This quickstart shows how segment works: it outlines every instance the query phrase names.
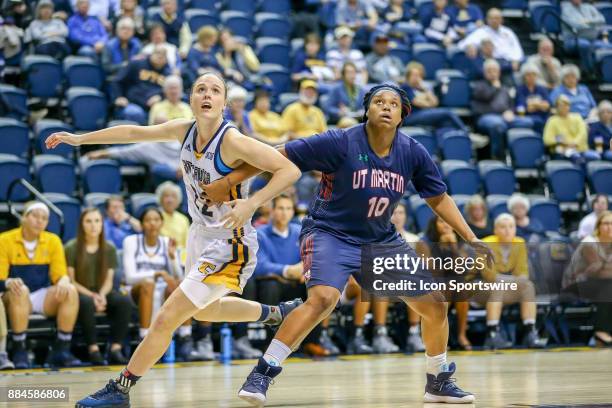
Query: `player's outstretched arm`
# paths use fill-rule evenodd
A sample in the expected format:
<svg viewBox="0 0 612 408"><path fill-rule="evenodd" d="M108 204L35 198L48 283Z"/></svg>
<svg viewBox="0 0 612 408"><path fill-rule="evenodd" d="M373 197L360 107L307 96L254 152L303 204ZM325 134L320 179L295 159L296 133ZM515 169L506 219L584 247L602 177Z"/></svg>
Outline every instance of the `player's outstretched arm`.
<svg viewBox="0 0 612 408"><path fill-rule="evenodd" d="M125 144L141 142L164 142L177 140L181 141L193 121L189 120L177 119L158 125L150 126L123 125L78 135L66 132L58 132L50 135L45 142L47 149L53 149L62 143L64 143L74 146L86 144Z"/></svg>

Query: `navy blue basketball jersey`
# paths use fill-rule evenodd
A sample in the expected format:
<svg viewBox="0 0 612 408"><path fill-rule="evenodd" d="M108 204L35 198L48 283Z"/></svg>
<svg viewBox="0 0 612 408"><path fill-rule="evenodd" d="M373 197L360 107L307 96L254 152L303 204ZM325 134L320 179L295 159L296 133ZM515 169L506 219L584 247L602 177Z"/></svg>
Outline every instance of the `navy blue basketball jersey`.
<svg viewBox="0 0 612 408"><path fill-rule="evenodd" d="M320 170L323 174L317 195L311 204L309 214L303 223L303 234L314 228L324 230L350 243L359 244L390 241L395 238L396 232L389 219L411 181L421 197L426 198L437 196L446 192L446 187L435 164L424 147L413 139L398 131L394 140L388 156L381 158L376 155L369 145L364 124L360 124L348 129L333 129L317 135L292 141L286 144L285 148L288 158L303 171Z"/></svg>

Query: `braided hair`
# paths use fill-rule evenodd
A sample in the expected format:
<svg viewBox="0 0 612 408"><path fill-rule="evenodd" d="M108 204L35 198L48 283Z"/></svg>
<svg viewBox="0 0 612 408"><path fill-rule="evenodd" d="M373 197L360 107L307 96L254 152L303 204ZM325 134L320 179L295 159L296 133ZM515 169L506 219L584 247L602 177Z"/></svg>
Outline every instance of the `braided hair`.
<svg viewBox="0 0 612 408"><path fill-rule="evenodd" d="M402 110L401 113L402 123L404 118L410 114L411 110L411 105L407 94L404 90L397 86L392 84L381 84L373 87L366 93L363 100L363 104L364 112L362 120L363 122L367 121L367 114L371 100L375 95L384 90L388 90L396 93L400 97Z"/></svg>

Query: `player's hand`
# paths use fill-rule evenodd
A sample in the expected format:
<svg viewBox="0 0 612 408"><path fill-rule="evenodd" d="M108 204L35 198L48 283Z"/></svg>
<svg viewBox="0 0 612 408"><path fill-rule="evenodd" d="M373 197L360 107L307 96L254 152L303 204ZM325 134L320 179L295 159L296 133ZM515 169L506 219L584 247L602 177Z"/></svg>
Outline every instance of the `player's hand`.
<svg viewBox="0 0 612 408"><path fill-rule="evenodd" d="M226 202L232 209L231 211L224 215L221 219L225 228L232 229L240 227L244 225L253 215L256 209L250 200L242 199L239 199L227 202Z"/></svg>
<svg viewBox="0 0 612 408"><path fill-rule="evenodd" d="M218 205L229 200L230 185L225 177L224 177L209 184L205 184L200 181L199 185L205 195L206 201L208 205Z"/></svg>
<svg viewBox="0 0 612 408"><path fill-rule="evenodd" d="M21 278L8 278L5 282L6 289L14 294L18 296L22 294L23 291L25 291L25 286Z"/></svg>
<svg viewBox="0 0 612 408"><path fill-rule="evenodd" d="M470 242L470 245L473 249L477 257L485 258L488 268L491 268L493 265L495 260L494 258L494 254L491 248L487 244L483 242L479 239L475 239Z"/></svg>
<svg viewBox="0 0 612 408"><path fill-rule="evenodd" d="M63 143L73 146L77 146L81 144L81 138L77 135L71 133L65 132L57 132L50 135L45 141L45 145L47 149L54 149L59 145Z"/></svg>

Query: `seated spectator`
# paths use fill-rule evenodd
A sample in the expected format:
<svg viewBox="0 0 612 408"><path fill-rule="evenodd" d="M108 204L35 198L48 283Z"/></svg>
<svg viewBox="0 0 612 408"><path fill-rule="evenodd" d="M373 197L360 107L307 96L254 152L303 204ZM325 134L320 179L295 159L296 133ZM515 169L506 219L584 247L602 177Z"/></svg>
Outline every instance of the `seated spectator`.
<svg viewBox="0 0 612 408"><path fill-rule="evenodd" d="M570 112L571 106L570 98L565 95L560 95L556 101L556 114L549 118L544 128L543 139L544 143L549 149L552 157L556 159L569 159L577 163L599 159L599 155L594 151L588 150L588 143L587 126L585 122L579 114Z"/></svg>
<svg viewBox="0 0 612 408"><path fill-rule="evenodd" d="M368 68L369 81L376 83L391 82L399 83L404 73L404 67L402 61L396 56L390 55L389 38L386 34L379 33L374 36L374 42L372 48L372 52L366 56L366 64Z"/></svg>
<svg viewBox="0 0 612 408"><path fill-rule="evenodd" d="M182 65L182 61L176 46L173 44L166 41L166 34L162 25L160 24L153 24L149 29L149 43L142 50L142 54L147 55L151 55L156 48L163 47L166 53L166 60L169 67L175 75L180 73L180 69Z"/></svg>
<svg viewBox="0 0 612 408"><path fill-rule="evenodd" d="M0 370L11 370L15 368L14 363L10 360L6 350L6 346L8 333L8 326L4 302L0 299ZM2 293L6 291L6 281L0 281L0 297L2 296Z"/></svg>
<svg viewBox="0 0 612 408"><path fill-rule="evenodd" d="M526 64L532 65L536 67L538 76L537 80L538 84L546 87L550 89L554 88L560 84L561 63L558 59L554 57L554 45L552 41L546 37L543 37L538 44L538 53L528 57Z"/></svg>
<svg viewBox="0 0 612 408"><path fill-rule="evenodd" d="M335 79L334 72L326 65L325 54L321 47L321 39L316 33L308 33L304 39L304 47L298 50L294 56L291 72L291 78L293 82L300 82L305 79L310 79L316 81L331 81Z"/></svg>
<svg viewBox="0 0 612 408"><path fill-rule="evenodd" d="M178 210L183 200L183 193L180 187L176 184L169 181L165 181L157 187L155 192L158 203L162 211L163 223L159 234L174 240L181 259L184 260L186 253L188 234L190 223L188 218Z"/></svg>
<svg viewBox="0 0 612 408"><path fill-rule="evenodd" d="M448 4L447 0L434 0L431 12L425 15L422 21L425 36L428 41L429 42L442 45L447 48L459 39L459 35L454 30L450 14L447 9Z"/></svg>
<svg viewBox="0 0 612 408"><path fill-rule="evenodd" d="M405 81L401 87L407 94L410 100L412 107L411 113L404 119L404 126L416 126L451 127L460 130L465 130L466 128L462 120L454 113L450 109L444 108L438 108L439 104L439 100L424 80L425 76L425 68L421 63L415 62L411 62L406 67Z"/></svg>
<svg viewBox="0 0 612 408"><path fill-rule="evenodd" d="M414 250L416 247L416 245L420 238L415 234L405 229L407 218L406 211L406 207L403 203L399 203L394 210L391 218L391 222L394 226L396 230L401 236L407 244L408 243Z"/></svg>
<svg viewBox="0 0 612 408"><path fill-rule="evenodd" d="M461 38L463 38L478 28L483 26L483 20L484 20L482 11L478 5L470 4L469 0L455 0L453 5L449 6L447 11L451 18L451 23L454 30L459 36Z"/></svg>
<svg viewBox="0 0 612 408"><path fill-rule="evenodd" d="M528 215L530 204L528 198L522 194L518 193L514 193L509 199L507 203L507 208L514 218L516 227L516 235L529 243L532 242L540 242L545 235L545 228L539 220L530 218Z"/></svg>
<svg viewBox="0 0 612 408"><path fill-rule="evenodd" d="M561 84L551 91L550 96L550 103L555 105L559 95L564 95L569 98L571 105L571 111L578 113L585 119L595 114L596 103L587 85L579 84L580 78L580 70L576 65L570 64L565 64L561 70Z"/></svg>
<svg viewBox="0 0 612 408"><path fill-rule="evenodd" d="M28 26L32 20L32 13L31 9L29 5L31 2L23 0L5 0L2 5L2 16L13 25L21 30L25 30Z"/></svg>
<svg viewBox="0 0 612 408"><path fill-rule="evenodd" d="M10 66L18 67L20 66L23 53L23 46L24 30L17 26L11 19L3 20L0 15L0 76L5 65Z"/></svg>
<svg viewBox="0 0 612 408"><path fill-rule="evenodd" d="M357 41L361 43L368 43L370 35L377 27L378 23L378 14L371 4L369 0L338 0L338 4L336 8L336 25L341 26L345 26L351 29L355 34Z"/></svg>
<svg viewBox="0 0 612 408"><path fill-rule="evenodd" d="M595 65L594 54L594 50L600 48L611 48L607 38L607 32L604 27L606 23L605 18L595 6L581 0L571 0L561 2L561 17L565 24L561 24L564 48L567 53L578 54L583 67L588 73L593 73Z"/></svg>
<svg viewBox="0 0 612 408"><path fill-rule="evenodd" d="M608 210L609 202L607 195L603 194L597 194L591 203L592 212L588 214L580 221L578 231L578 238L581 240L593 235L598 217L604 212Z"/></svg>
<svg viewBox="0 0 612 408"><path fill-rule="evenodd" d="M550 111L549 94L548 89L543 86L537 84L538 69L534 65L524 64L521 68L521 75L523 79L523 84L519 86L516 91L516 95L515 108L518 115L531 119L535 130L542 132Z"/></svg>
<svg viewBox="0 0 612 408"><path fill-rule="evenodd" d="M517 284L518 290L503 290L491 292L486 304L487 324L488 333L484 347L488 349L496 349L509 347L511 343L505 340L499 328L499 324L503 306L508 304L521 303L520 311L524 330L523 345L532 348L540 348L545 346L546 341L539 338L535 325L537 313L535 298L535 287L529 278L529 270L527 249L524 239L516 236L516 226L514 218L510 214L504 213L496 218L494 224L494 235L484 238L483 242L487 243L494 255L493 267L485 268L482 273L485 280L489 282L502 281Z"/></svg>
<svg viewBox="0 0 612 408"><path fill-rule="evenodd" d="M282 118L288 133L289 139L293 139L310 136L327 130L327 125L325 116L322 110L315 105L318 97L318 90L317 83L311 80L305 80L300 83L299 100L287 106L282 114Z"/></svg>
<svg viewBox="0 0 612 408"><path fill-rule="evenodd" d="M598 106L598 116L599 120L590 124L589 127L589 148L595 151L601 155L603 159L612 161L612 103L608 100L602 100Z"/></svg>
<svg viewBox="0 0 612 408"><path fill-rule="evenodd" d="M212 26L204 26L197 31L197 42L191 48L188 53L185 65L183 67L185 74L190 82L194 82L198 76L208 71L216 70L221 72L221 67L218 63L216 58L218 35L217 29Z"/></svg>
<svg viewBox="0 0 612 408"><path fill-rule="evenodd" d="M116 36L110 39L105 46L101 59L102 65L106 73L112 75L116 74L119 70L125 66L140 53L142 46L140 41L134 35L134 21L128 17L118 20L116 27Z"/></svg>
<svg viewBox="0 0 612 408"><path fill-rule="evenodd" d="M363 88L355 83L357 72L356 66L351 62L346 62L342 68L341 81L332 88L329 94L328 103L326 109L332 122L336 122L345 117L359 118L363 116L364 111L362 103L365 92Z"/></svg>
<svg viewBox="0 0 612 408"><path fill-rule="evenodd" d="M174 119L190 119L194 116L189 105L182 100L183 96L183 82L179 76L171 75L165 79L163 86L164 99L154 104L149 113L149 125L154 125L161 124Z"/></svg>
<svg viewBox="0 0 612 408"><path fill-rule="evenodd" d="M386 8L382 11L381 16L383 20L391 25L397 23L395 22L408 21L411 19L412 15L408 6L407 7L404 0L390 0Z"/></svg>
<svg viewBox="0 0 612 408"><path fill-rule="evenodd" d="M476 236L476 237L480 239L493 234L493 227L488 214L488 210L486 202L480 195L473 195L465 205L464 210L465 218L469 226Z"/></svg>
<svg viewBox="0 0 612 408"><path fill-rule="evenodd" d="M105 240L102 215L97 208L87 208L81 214L76 238L68 242L65 246L65 250L68 273L74 284L79 294L79 310L78 321L82 328L89 355L89 361L95 365L105 365L105 360L100 351L98 343L95 314L103 312L107 314L110 324L110 348L108 352L108 363L113 364L127 364L128 360L122 353L122 345L128 334L129 326L133 305L130 297L113 289L113 277L117 267L117 253L113 244Z"/></svg>
<svg viewBox="0 0 612 408"><path fill-rule="evenodd" d="M494 48L494 58L502 58L512 63L514 70L518 69L519 63L524 59L524 53L517 36L511 29L503 25L503 18L500 10L496 8L491 8L487 13L487 25L477 28L463 40L458 43L458 47L465 51L469 46L478 47L485 38L489 39L493 42Z"/></svg>
<svg viewBox="0 0 612 408"><path fill-rule="evenodd" d="M120 119L131 120L142 125L146 124L146 111L156 103L162 100L162 86L166 76L171 75L171 70L167 63L166 50L163 46L156 46L150 56L146 59L129 61L128 65L119 71L114 81L111 85L115 96L115 104L119 109L116 116Z"/></svg>
<svg viewBox="0 0 612 408"><path fill-rule="evenodd" d="M106 216L104 220L104 226L105 240L109 241L119 250L123 249L123 242L126 237L134 234L142 230L141 223L136 219L126 212L123 198L120 196L111 196L106 200L105 207Z"/></svg>
<svg viewBox="0 0 612 408"><path fill-rule="evenodd" d="M475 79L484 79L484 64L486 60L491 59L497 61L500 66L501 72L501 80L503 84L510 86L514 86L513 67L511 62L501 57L495 58L494 53L495 48L493 43L490 39L486 38L481 41L479 50L473 46L466 47L466 56L471 63L470 72L470 78Z"/></svg>
<svg viewBox="0 0 612 408"><path fill-rule="evenodd" d="M516 117L513 110L514 104L510 95L510 89L502 84L500 80L500 67L497 61L490 59L485 62L484 67L485 80L478 81L473 87L472 94L472 109L474 114L478 116L477 123L477 128L481 131L487 134L490 138L490 150L492 158L499 158L503 159L505 156L505 135L508 128L519 127L532 127L533 123L529 118L523 117Z"/></svg>
<svg viewBox="0 0 612 408"><path fill-rule="evenodd" d="M220 46L216 56L217 62L225 78L229 81L242 86L248 90L252 90L254 86L250 79L251 76L259 71L260 63L256 55L250 46L241 42L235 38L229 29L225 28L219 34Z"/></svg>
<svg viewBox="0 0 612 408"><path fill-rule="evenodd" d="M66 261L61 240L57 235L45 231L49 220L49 209L45 204L38 202L29 202L25 208L20 227L5 232L0 235L0 286L7 288L3 298L8 314L12 331L12 359L17 369L26 369L31 367L26 342L26 334L31 313L41 314L47 317L55 317L57 322L57 339L46 361L53 366L67 366L80 365L80 361L73 356L70 350L72 334L79 310L78 294L66 272Z"/></svg>
<svg viewBox="0 0 612 408"><path fill-rule="evenodd" d="M267 91L263 89L256 89L254 97L254 109L249 112L249 121L252 127L254 137L261 141L271 145L281 144L287 140L287 131L282 118L279 114L270 110L270 97Z"/></svg>
<svg viewBox="0 0 612 408"><path fill-rule="evenodd" d="M71 49L67 43L68 32L68 28L64 22L58 18L53 17L54 5L51 0L40 0L36 7L36 19L30 24L25 32L24 43L31 43L34 48L34 54L48 55L60 60L71 53Z"/></svg>
<svg viewBox="0 0 612 408"><path fill-rule="evenodd" d="M253 135L253 131L250 122L248 112L246 109L247 92L242 86L235 85L230 87L227 94L227 106L224 112L224 117L225 119L234 123L240 132L247 136L252 137Z"/></svg>
<svg viewBox="0 0 612 408"><path fill-rule="evenodd" d="M76 0L76 12L68 19L69 39L72 44L78 49L78 54L86 56L95 57L102 52L108 39L108 35L105 27L98 17L89 15L90 4L89 0Z"/></svg>
<svg viewBox="0 0 612 408"><path fill-rule="evenodd" d="M190 28L183 15L178 10L177 0L160 0L161 9L160 13L154 15L150 20L154 23L160 24L163 28L167 41L178 49L180 58L185 58L192 44L192 37Z"/></svg>
<svg viewBox="0 0 612 408"><path fill-rule="evenodd" d="M356 83L363 86L368 82L367 64L363 53L358 49L353 49L353 40L354 34L352 30L345 26L340 26L335 29L334 34L337 43L337 47L328 51L326 55L326 62L329 67L333 69L337 80L341 79L341 73L344 63L349 62L354 63L357 68L358 72Z"/></svg>
<svg viewBox="0 0 612 408"><path fill-rule="evenodd" d="M90 3L88 15L93 16L99 19L102 23L107 31L111 31L112 26L109 20L109 16L117 11L118 1L116 0L97 0ZM78 0L70 0L71 5L74 10L78 6Z"/></svg>
<svg viewBox="0 0 612 408"><path fill-rule="evenodd" d="M123 18L131 18L134 24L135 35L140 39L144 39L145 35L144 10L138 4L138 0L120 0L120 8L118 12L114 17L114 22L115 26Z"/></svg>

